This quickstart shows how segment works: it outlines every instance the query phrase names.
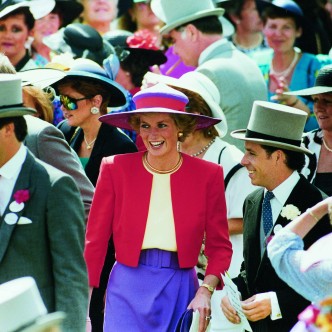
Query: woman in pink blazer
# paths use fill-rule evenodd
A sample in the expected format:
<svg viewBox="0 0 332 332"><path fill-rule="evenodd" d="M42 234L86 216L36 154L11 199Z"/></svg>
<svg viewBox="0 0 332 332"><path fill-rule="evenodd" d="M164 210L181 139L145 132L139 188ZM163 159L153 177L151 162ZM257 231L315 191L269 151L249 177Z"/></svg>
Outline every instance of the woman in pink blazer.
<svg viewBox="0 0 332 332"><path fill-rule="evenodd" d="M106 253L109 237L113 235L116 254L116 262L110 275L107 291L104 324L104 331L174 331L182 314L187 308L200 311L200 331L205 331L211 318L210 298L215 288L220 286L220 273L224 273L229 267L232 251L228 233L222 168L218 165L179 153L176 144L197 128L203 128L219 122L220 120L196 114L184 113L188 98L180 92L162 84L158 84L153 87L141 91L134 96L137 110L125 113L111 113L100 117L101 121L126 129L134 129L140 133L147 151L109 157L103 159L87 226L85 255L91 287L98 287L99 279ZM199 288L196 274L194 269L203 240L205 240L205 253L208 258L208 265L203 285Z"/></svg>

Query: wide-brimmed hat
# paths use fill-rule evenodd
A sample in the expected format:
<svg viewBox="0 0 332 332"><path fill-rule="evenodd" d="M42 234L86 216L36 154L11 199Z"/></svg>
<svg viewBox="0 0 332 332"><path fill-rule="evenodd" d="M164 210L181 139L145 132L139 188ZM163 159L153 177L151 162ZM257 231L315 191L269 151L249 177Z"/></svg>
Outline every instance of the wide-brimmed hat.
<svg viewBox="0 0 332 332"><path fill-rule="evenodd" d="M43 38L43 43L56 53L65 54L71 54L75 58L86 58L94 61L101 65L103 64L103 60L111 54L115 54L115 50L106 39L102 38L98 31L89 25L80 23L72 23L67 26L58 30L56 33Z"/></svg>
<svg viewBox="0 0 332 332"><path fill-rule="evenodd" d="M181 92L168 86L167 84L159 83L151 87L140 91L133 96L133 100L136 106L136 110L120 113L111 113L104 115L99 118L101 122L104 122L120 128L131 130L133 129L128 121L133 114L152 113L162 113L187 115L195 117L197 120L197 129L205 128L216 124L222 120L210 117L186 112L185 107L189 100L187 96Z"/></svg>
<svg viewBox="0 0 332 332"><path fill-rule="evenodd" d="M117 55L120 61L131 61L131 59L135 59L139 58L144 59L149 66L160 65L166 62L167 58L164 54L156 45L157 37L147 30L139 30L134 33L124 30L113 30L115 31L110 31L104 34L103 37L105 39L114 47Z"/></svg>
<svg viewBox="0 0 332 332"><path fill-rule="evenodd" d="M160 33L165 34L178 27L185 24L204 17L213 16L220 16L224 14L224 9L215 7L212 0L198 0L200 1L184 0L179 1L177 0L152 0L151 4L151 8L154 13L159 19L166 24L160 29Z"/></svg>
<svg viewBox="0 0 332 332"><path fill-rule="evenodd" d="M35 281L32 277L27 276L9 281L0 285L0 331L12 332L16 331L27 332L35 332L44 331L47 327L58 326L64 319L66 315L62 312L56 312L51 314L47 314L47 310L43 302Z"/></svg>
<svg viewBox="0 0 332 332"><path fill-rule="evenodd" d="M22 92L21 79L18 75L14 74L0 74L0 118L14 117L21 116L28 114L35 114L36 110L32 108L24 107L23 106Z"/></svg>
<svg viewBox="0 0 332 332"><path fill-rule="evenodd" d="M45 16L51 12L54 9L55 5L55 0L38 0L22 1L8 0L6 1L2 0L0 4L0 18L1 18L11 13L17 9L20 8L24 7L28 7L35 20L39 19Z"/></svg>
<svg viewBox="0 0 332 332"><path fill-rule="evenodd" d="M305 153L306 154L312 154L312 152L301 145L303 132L307 117L305 112L289 106L263 101L254 101L247 129L234 130L231 134L231 136L238 139L253 142L262 145L273 146L281 149Z"/></svg>
<svg viewBox="0 0 332 332"><path fill-rule="evenodd" d="M272 2L265 0L261 1L256 2L258 11L261 13L267 8L269 7L273 7L283 11L284 13L289 14L296 17L301 24L302 25L306 23L305 17L303 12L301 8L295 1L291 0L273 0Z"/></svg>
<svg viewBox="0 0 332 332"><path fill-rule="evenodd" d="M86 81L90 81L92 84L97 82L101 84L107 88L111 97L108 106L111 107L118 107L126 105L127 101L127 91L119 84L110 78L104 68L103 68L95 62L91 60L79 58L74 60L71 67L68 71L65 71L65 76L61 79L52 85L58 94L58 86L63 80L72 79L81 79Z"/></svg>
<svg viewBox="0 0 332 332"><path fill-rule="evenodd" d="M78 18L83 11L84 8L82 4L76 0L55 0L56 2L55 6L60 9L62 17L62 27L66 26Z"/></svg>
<svg viewBox="0 0 332 332"><path fill-rule="evenodd" d="M305 96L309 96L318 94L331 93L332 91L332 63L331 65L327 65L323 67L320 69L315 81L314 87L293 91L285 92L284 94L290 95Z"/></svg>
<svg viewBox="0 0 332 332"><path fill-rule="evenodd" d="M179 78L174 78L169 76L161 75L149 72L145 75L144 79L151 83L157 82L189 90L194 92L198 94L202 97L209 107L212 113L213 118L221 119L221 122L214 124L221 138L226 135L228 128L226 118L220 106L219 107L220 99L220 94L218 89L212 81L208 77L201 73L196 71L191 71L184 74Z"/></svg>

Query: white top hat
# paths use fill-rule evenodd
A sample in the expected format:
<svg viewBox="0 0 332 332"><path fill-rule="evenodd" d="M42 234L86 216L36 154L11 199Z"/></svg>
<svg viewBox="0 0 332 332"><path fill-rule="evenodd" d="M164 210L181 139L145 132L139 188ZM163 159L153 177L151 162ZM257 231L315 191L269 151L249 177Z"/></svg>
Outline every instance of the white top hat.
<svg viewBox="0 0 332 332"><path fill-rule="evenodd" d="M35 281L32 277L23 277L5 283L0 286L0 332L12 332L20 329L21 330L26 332L31 331L40 331L41 326L45 327L46 320L48 326L53 326L49 323L56 324L63 320L65 316L64 313L56 313L47 315L47 311L40 294Z"/></svg>
<svg viewBox="0 0 332 332"><path fill-rule="evenodd" d="M152 0L151 4L151 8L155 15L162 21L167 24L160 29L160 33L165 34L178 27L185 24L204 17L211 16L220 16L224 14L224 9L220 8L216 8L212 0L180 0L182 1L174 0Z"/></svg>

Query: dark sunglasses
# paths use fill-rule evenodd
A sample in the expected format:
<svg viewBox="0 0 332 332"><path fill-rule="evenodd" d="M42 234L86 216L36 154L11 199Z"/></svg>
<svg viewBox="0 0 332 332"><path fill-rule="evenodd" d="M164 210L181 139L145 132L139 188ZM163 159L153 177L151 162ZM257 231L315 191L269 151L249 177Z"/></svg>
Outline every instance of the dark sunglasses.
<svg viewBox="0 0 332 332"><path fill-rule="evenodd" d="M73 111L71 110L76 110L78 107L77 102L83 100L85 100L93 98L94 97L85 97L77 99L64 95L60 95L60 101L63 106L68 110Z"/></svg>

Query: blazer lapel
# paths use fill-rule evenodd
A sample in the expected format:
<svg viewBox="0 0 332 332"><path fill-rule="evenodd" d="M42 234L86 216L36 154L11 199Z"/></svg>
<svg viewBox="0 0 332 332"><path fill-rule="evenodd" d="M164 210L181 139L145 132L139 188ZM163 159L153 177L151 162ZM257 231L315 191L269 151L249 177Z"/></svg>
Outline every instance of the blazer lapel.
<svg viewBox="0 0 332 332"><path fill-rule="evenodd" d="M8 246L10 242L10 239L14 230L16 226L17 222L24 212L24 208L20 211L16 212L12 212L10 208L10 204L15 201L13 196L18 190L27 189L29 190L31 196L32 189L30 186L30 175L32 167L34 163L34 159L28 150L27 157L25 161L22 166L20 173L14 187L11 198L1 219L0 228L0 264L4 256ZM11 215L16 219L16 215L17 217L16 222L12 224L7 221Z"/></svg>

